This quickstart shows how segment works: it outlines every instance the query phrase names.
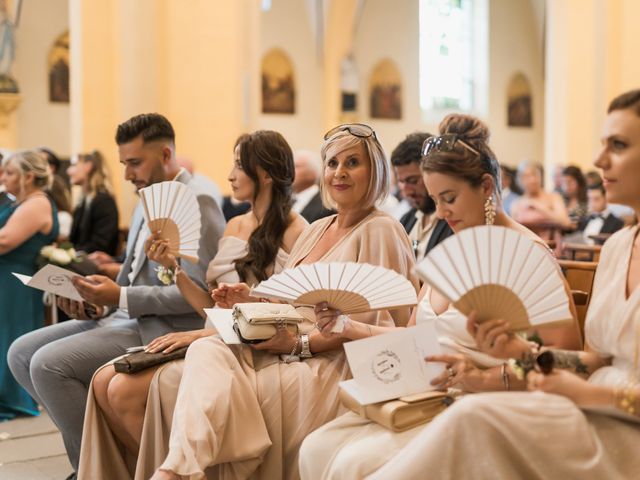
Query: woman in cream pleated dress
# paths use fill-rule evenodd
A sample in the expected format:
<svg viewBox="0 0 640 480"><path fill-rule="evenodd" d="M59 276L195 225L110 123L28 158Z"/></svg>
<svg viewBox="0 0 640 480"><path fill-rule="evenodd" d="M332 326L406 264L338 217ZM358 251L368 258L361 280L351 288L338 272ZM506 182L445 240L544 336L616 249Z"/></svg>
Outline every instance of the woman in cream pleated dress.
<svg viewBox="0 0 640 480"><path fill-rule="evenodd" d="M341 413L337 398L338 382L350 376L342 347L343 339L328 339L312 328L319 313L328 311L325 304L301 311L309 320L301 329L308 334L311 357L298 362L285 363L279 354L301 353L299 340L285 330L255 348L228 346L215 336L195 341L188 351L174 411L167 458L159 458L159 467L152 478L237 478L294 479L298 477L297 455L300 442L308 433ZM394 219L376 209L375 205L386 196L389 182L389 166L373 130L364 125L350 124L339 126L327 133L321 150L324 172L321 188L326 205L336 209L338 214L315 222L303 232L290 255L288 266L318 262L363 262L390 268L417 283L412 273L413 257L410 243L401 225ZM373 326L407 325L410 313L409 308L401 308L390 312L382 311L353 315L358 320ZM230 305L244 296L237 286L227 286L215 293L223 305Z"/></svg>
<svg viewBox="0 0 640 480"><path fill-rule="evenodd" d="M218 252L208 267L207 281L211 289L223 282L238 282L242 280L252 284L269 277L273 273L281 270L288 259L290 250L307 223L301 216L291 210L291 187L294 176L294 166L292 152L287 142L278 132L259 131L239 137L234 148L234 164L229 177L234 198L252 203L251 211L230 221L219 243ZM93 396L89 397L83 435L79 473L79 478L132 478L135 467L135 461L139 448L146 408L154 408L163 393L176 391L182 371L182 361L175 361L134 375L118 374L110 366L100 370L93 379ZM163 351L168 353L201 337L216 334L214 329L206 328L198 331L173 333L160 337L149 344L148 349L154 352ZM202 290L186 276L177 274L175 280L182 293L192 306L205 317L204 308L213 307L214 303L209 293ZM145 246L149 258L168 268L175 268L177 259L166 250L167 242L152 235ZM143 452L149 445L148 441L143 447L141 461L148 456Z"/></svg>
<svg viewBox="0 0 640 480"><path fill-rule="evenodd" d="M423 147L423 166L426 186L436 203L436 214L447 221L455 233L466 228L491 223L513 229L529 236L548 252L546 245L532 233L511 219L493 199L499 198L499 165L487 143L489 135L487 127L474 116L454 114L445 118L440 125L441 136L428 139ZM525 384L507 372L508 378L503 375L506 358L517 357L530 349L528 342L507 333L506 323L499 320L476 326L472 317L468 319L449 304L445 298L425 284L420 295L420 302L409 323L433 322L444 355L432 358L448 365L447 372L435 381L443 388L456 386L466 392L473 392L525 388ZM422 430L424 425L397 434L352 412L348 412L309 435L302 445L300 453L300 472L303 479L329 478L336 479L362 478L381 466ZM539 328L537 332L547 345L559 348L580 349L581 343L577 321L562 327ZM360 338L365 327L350 321L342 334L352 338ZM330 321L325 328L333 327Z"/></svg>

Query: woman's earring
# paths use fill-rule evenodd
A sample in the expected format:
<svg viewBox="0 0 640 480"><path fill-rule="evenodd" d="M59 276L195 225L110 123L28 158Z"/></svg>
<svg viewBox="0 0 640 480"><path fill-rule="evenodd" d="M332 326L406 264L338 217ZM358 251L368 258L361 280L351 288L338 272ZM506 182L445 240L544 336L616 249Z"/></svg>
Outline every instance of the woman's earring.
<svg viewBox="0 0 640 480"><path fill-rule="evenodd" d="M485 218L485 225L493 225L495 220L496 210L493 200L493 196L489 196L484 204Z"/></svg>

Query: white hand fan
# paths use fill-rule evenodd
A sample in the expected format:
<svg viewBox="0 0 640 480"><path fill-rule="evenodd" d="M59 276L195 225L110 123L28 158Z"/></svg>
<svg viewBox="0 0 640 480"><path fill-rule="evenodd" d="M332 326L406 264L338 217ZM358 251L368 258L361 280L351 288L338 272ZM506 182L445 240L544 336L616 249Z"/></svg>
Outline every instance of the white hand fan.
<svg viewBox="0 0 640 480"><path fill-rule="evenodd" d="M405 306L411 306L417 303L416 291L410 281L396 272L385 268L364 263L339 263L325 263L303 264L274 275L253 288L252 295L284 301L296 305L315 305L325 301L333 308L340 310L345 314L357 313L383 309L393 309Z"/></svg>
<svg viewBox="0 0 640 480"><path fill-rule="evenodd" d="M450 237L434 248L417 267L418 275L448 299L460 312L467 314L475 310L479 322L499 318L508 321L512 331L524 330L543 324L562 323L572 319L569 300L560 271L551 255L541 246L528 237L511 229L498 226L482 226L466 229Z"/></svg>
<svg viewBox="0 0 640 480"><path fill-rule="evenodd" d="M195 193L183 183L172 181L166 181L153 184L140 190L140 197L143 205L144 215L150 232L160 232L160 237L169 240L170 253L197 264L201 225L199 207Z"/></svg>

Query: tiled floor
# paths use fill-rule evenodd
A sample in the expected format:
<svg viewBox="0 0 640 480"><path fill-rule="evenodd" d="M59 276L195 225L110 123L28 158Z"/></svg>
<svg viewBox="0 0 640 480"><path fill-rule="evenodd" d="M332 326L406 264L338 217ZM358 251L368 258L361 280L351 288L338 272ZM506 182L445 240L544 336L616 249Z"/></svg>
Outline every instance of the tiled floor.
<svg viewBox="0 0 640 480"><path fill-rule="evenodd" d="M54 424L50 420L47 414L43 412L40 417L21 418L7 422L0 423L0 480L64 480L72 471L71 467L66 456L61 436Z"/></svg>

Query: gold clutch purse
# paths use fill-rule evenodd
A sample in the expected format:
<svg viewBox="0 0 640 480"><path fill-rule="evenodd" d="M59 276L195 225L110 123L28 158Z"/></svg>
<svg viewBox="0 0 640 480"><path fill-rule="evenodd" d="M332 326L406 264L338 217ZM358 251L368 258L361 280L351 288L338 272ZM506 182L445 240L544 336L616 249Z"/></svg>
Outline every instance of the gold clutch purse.
<svg viewBox="0 0 640 480"><path fill-rule="evenodd" d="M339 396L343 405L364 418L368 419L396 432L401 432L428 422L454 402L454 397L446 392L432 391L401 397L395 400L366 405L361 404L344 390L340 389Z"/></svg>
<svg viewBox="0 0 640 480"><path fill-rule="evenodd" d="M277 328L285 328L294 334L298 334L298 326L304 319L291 304L254 303L239 303L234 306L232 314L234 321L234 329L240 338L245 343L258 343L273 337L277 332Z"/></svg>

